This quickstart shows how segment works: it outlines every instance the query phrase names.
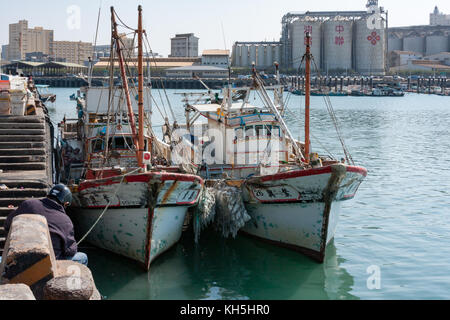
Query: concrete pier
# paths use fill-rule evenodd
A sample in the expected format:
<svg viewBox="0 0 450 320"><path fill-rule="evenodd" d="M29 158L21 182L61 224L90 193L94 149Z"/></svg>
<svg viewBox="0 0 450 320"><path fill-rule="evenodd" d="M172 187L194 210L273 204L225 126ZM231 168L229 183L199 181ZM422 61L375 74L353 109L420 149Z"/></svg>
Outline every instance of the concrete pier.
<svg viewBox="0 0 450 320"><path fill-rule="evenodd" d="M6 235L3 226L5 220L8 214L14 210L25 200L32 198L40 198L45 197L53 181L53 148L52 143L54 135L53 127L45 112L45 107L41 106L36 109L36 115L30 116L0 116L0 236L0 253L3 249Z"/></svg>
<svg viewBox="0 0 450 320"><path fill-rule="evenodd" d="M13 219L4 250L0 267L0 299L15 300L31 300L35 298L39 300L100 300L101 297L97 289L91 272L87 267L72 261L64 260L60 261L56 260L46 218L36 214L22 214ZM30 289L33 294L30 296Z"/></svg>

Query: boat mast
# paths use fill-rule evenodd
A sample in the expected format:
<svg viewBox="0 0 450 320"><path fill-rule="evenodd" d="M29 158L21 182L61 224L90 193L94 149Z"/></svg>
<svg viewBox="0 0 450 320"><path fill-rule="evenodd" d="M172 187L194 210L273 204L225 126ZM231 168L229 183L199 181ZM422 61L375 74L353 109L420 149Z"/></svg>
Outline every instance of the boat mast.
<svg viewBox="0 0 450 320"><path fill-rule="evenodd" d="M311 34L308 32L306 35L306 48L305 61L306 65L305 70L306 75L305 86L305 157L306 163L309 163L310 147L310 87L311 81L310 83L311 63L311 53L310 49L311 41Z"/></svg>
<svg viewBox="0 0 450 320"><path fill-rule="evenodd" d="M135 146L138 163L140 162L139 153L140 148L139 146L139 142L136 131L136 123L131 101L129 89L126 72L125 71L124 60L120 43L120 38L118 34L117 28L117 24L115 18L115 14L114 7L111 7L111 16L113 28L113 33L112 35L115 40L115 45L119 60L121 76L127 104L129 121L132 133L133 142Z"/></svg>
<svg viewBox="0 0 450 320"><path fill-rule="evenodd" d="M138 7L138 31L137 29L138 37L138 110L139 114L138 118L139 122L139 144L138 161L139 167L144 168L143 162L144 142L144 103L143 90L144 86L143 51L143 36L142 13L142 7L140 4ZM149 144L149 151L151 147L150 146L151 144Z"/></svg>

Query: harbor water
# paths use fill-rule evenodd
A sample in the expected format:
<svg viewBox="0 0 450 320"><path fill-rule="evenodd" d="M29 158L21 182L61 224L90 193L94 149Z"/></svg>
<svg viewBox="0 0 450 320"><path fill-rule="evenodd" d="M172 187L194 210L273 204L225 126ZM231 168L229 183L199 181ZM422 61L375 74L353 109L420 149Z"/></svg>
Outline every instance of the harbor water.
<svg viewBox="0 0 450 320"><path fill-rule="evenodd" d="M89 264L100 292L108 299L284 299L450 299L450 98L432 95L406 94L406 97L330 97L339 121L344 138L356 164L366 167L369 172L354 200L343 203L340 220L334 241L327 248L325 264L318 264L300 254L239 235L236 239L222 239L210 229L202 233L199 244L195 244L192 232L186 232L178 244L154 262L149 273L145 273L134 262L83 243L80 249L89 253ZM311 97L312 148L323 154L328 152L339 158L344 155L322 97ZM48 105L52 120L56 123L64 118L76 118L75 102L68 99L78 89L50 89L57 97L56 103ZM303 123L304 97L290 96L289 104L290 113L286 121L296 137L303 139ZM179 91L167 90L170 102L179 121L183 120L184 112ZM155 107L153 116L156 133L160 132L161 116ZM165 95L154 90L156 101Z"/></svg>

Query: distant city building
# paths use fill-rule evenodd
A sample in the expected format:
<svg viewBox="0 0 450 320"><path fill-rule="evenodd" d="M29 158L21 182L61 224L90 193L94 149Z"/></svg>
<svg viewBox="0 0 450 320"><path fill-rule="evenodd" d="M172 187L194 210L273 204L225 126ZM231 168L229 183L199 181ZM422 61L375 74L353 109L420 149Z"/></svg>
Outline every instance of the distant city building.
<svg viewBox="0 0 450 320"><path fill-rule="evenodd" d="M95 61L99 61L101 58L110 57L110 50L111 46L109 45L96 45L94 49L94 59Z"/></svg>
<svg viewBox="0 0 450 320"><path fill-rule="evenodd" d="M450 52L444 52L436 54L432 55L426 56L422 59L429 61L437 61L445 65L450 66Z"/></svg>
<svg viewBox="0 0 450 320"><path fill-rule="evenodd" d="M199 52L198 48L199 46L199 38L195 37L193 33L187 34L178 34L173 38L171 38L171 53L168 57L199 57Z"/></svg>
<svg viewBox="0 0 450 320"><path fill-rule="evenodd" d="M92 43L81 42L61 41L52 41L52 57L55 59L65 60L65 62L73 63L77 64L82 65L91 58L93 57L93 48Z"/></svg>
<svg viewBox="0 0 450 320"><path fill-rule="evenodd" d="M445 72L450 72L450 66L449 66L437 61L429 61L421 59L422 60L408 60L408 64L406 65L401 66L393 68L392 67L392 71L409 71L411 72L424 71L440 73L442 72L447 73Z"/></svg>
<svg viewBox="0 0 450 320"><path fill-rule="evenodd" d="M446 14L439 12L439 10L437 6L436 6L433 13L430 14L430 25L436 26L440 25L441 26L450 26L450 14Z"/></svg>
<svg viewBox="0 0 450 320"><path fill-rule="evenodd" d="M26 53L25 61L45 62L49 62L51 60L49 55L48 54L44 54L41 52L34 52L30 53Z"/></svg>
<svg viewBox="0 0 450 320"><path fill-rule="evenodd" d="M183 67L171 68L166 70L166 77L187 78L192 78L196 76L200 78L228 78L228 69L212 66L187 66Z"/></svg>
<svg viewBox="0 0 450 320"><path fill-rule="evenodd" d="M6 45L2 45L1 50L1 59L4 60L8 60L8 47L10 46Z"/></svg>
<svg viewBox="0 0 450 320"><path fill-rule="evenodd" d="M227 50L214 49L212 50L204 50L202 54L202 65L206 65L217 66L227 68L229 64L230 52L231 51Z"/></svg>
<svg viewBox="0 0 450 320"><path fill-rule="evenodd" d="M126 37L126 34L121 34L121 41L122 39L121 45L127 50L125 55L126 59L128 56L135 57L136 55L136 44L134 43L134 39ZM95 61L99 61L101 59L106 57L110 57L111 53L111 46L109 45L98 45L94 47L94 52L93 56Z"/></svg>
<svg viewBox="0 0 450 320"><path fill-rule="evenodd" d="M407 65L409 60L419 60L423 58L423 55L419 53L408 51L404 51L394 50L389 53L389 59L390 67L396 67L404 65Z"/></svg>
<svg viewBox="0 0 450 320"><path fill-rule="evenodd" d="M41 27L36 27L33 29L28 29L28 20L22 20L17 23L9 25L9 37L8 60L24 60L27 53L37 52L41 52L44 54L51 54L52 50L51 45L53 41L54 34L53 30L45 30Z"/></svg>

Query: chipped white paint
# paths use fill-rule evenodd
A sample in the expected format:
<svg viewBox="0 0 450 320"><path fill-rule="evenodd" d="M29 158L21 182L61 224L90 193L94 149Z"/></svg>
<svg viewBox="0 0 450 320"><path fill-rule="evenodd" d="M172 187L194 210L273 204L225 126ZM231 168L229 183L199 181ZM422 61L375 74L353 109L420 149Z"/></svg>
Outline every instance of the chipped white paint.
<svg viewBox="0 0 450 320"><path fill-rule="evenodd" d="M167 180L162 182L161 175L153 175L150 182L135 182L123 183L117 193L118 184L106 179L101 181L97 180L97 184L88 185L79 192L74 192L73 217L78 231L83 234L89 230L104 210L105 206L111 201L111 206L86 239L97 246L140 262L145 264L148 254L150 262L178 242L181 236L184 221L189 207L197 203L202 185L195 181L187 181ZM148 240L151 244L151 248L148 248ZM116 182L122 179L113 178Z"/></svg>
<svg viewBox="0 0 450 320"><path fill-rule="evenodd" d="M361 173L347 172L344 179L340 182L338 191L328 210L324 198L332 173L326 173L318 175L291 178L261 183L255 186L249 183L244 194L245 204L249 214L252 216L252 220L248 222L242 231L254 236L294 248L311 250L320 254L327 244L333 239L339 219L339 215L342 201L352 198L364 177ZM280 199L288 195L299 195L299 201L292 203L287 200L280 204ZM276 192L268 193L267 191L282 190L279 196ZM326 218L328 215L328 223Z"/></svg>

